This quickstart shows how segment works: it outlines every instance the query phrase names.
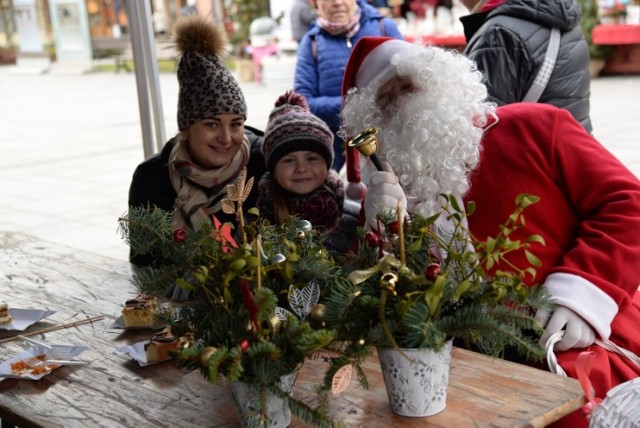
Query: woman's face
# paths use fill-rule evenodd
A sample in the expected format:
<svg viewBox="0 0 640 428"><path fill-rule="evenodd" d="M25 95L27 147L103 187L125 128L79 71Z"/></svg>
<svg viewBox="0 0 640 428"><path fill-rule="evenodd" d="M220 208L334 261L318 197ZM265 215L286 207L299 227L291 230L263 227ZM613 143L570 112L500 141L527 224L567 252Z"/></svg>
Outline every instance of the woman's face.
<svg viewBox="0 0 640 428"><path fill-rule="evenodd" d="M356 0L317 0L318 15L322 18L335 23L342 24L346 24L356 11Z"/></svg>
<svg viewBox="0 0 640 428"><path fill-rule="evenodd" d="M188 141L187 146L190 155L194 163L204 169L215 169L229 164L239 150L244 137L244 119L241 115L231 114L221 114L214 117L201 120L190 126L186 132L183 132L183 137Z"/></svg>
<svg viewBox="0 0 640 428"><path fill-rule="evenodd" d="M274 178L279 185L286 190L298 195L304 195L310 193L323 185L327 177L328 169L325 159L319 153L308 151L298 151L287 154L276 163L274 173Z"/></svg>

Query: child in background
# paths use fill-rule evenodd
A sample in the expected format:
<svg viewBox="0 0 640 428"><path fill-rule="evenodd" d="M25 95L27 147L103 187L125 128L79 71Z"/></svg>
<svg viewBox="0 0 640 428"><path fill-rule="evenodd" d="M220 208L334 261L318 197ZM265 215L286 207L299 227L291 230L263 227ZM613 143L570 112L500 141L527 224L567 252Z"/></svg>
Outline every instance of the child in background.
<svg viewBox="0 0 640 428"><path fill-rule="evenodd" d="M292 215L308 221L325 236L338 226L342 214L344 199L344 185L336 172L330 168L334 159L333 142L333 134L325 123L310 112L306 100L303 96L292 91L288 91L277 99L275 107L270 114L262 148L268 172L260 179L259 186L258 207L262 217L277 225L281 225Z"/></svg>

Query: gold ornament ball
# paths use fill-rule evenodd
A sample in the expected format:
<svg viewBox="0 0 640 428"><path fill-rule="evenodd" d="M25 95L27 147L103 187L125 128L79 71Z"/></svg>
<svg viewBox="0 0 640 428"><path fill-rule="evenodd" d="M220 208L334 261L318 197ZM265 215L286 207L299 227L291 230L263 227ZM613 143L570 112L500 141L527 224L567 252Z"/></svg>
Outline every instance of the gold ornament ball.
<svg viewBox="0 0 640 428"><path fill-rule="evenodd" d="M299 230L296 234L296 238L300 240L304 239L306 237L306 233L302 230Z"/></svg>
<svg viewBox="0 0 640 428"><path fill-rule="evenodd" d="M281 322L280 318L276 315L274 315L269 319L269 323L271 327L271 329L275 332L277 332L279 330Z"/></svg>
<svg viewBox="0 0 640 428"><path fill-rule="evenodd" d="M218 351L217 348L216 348L212 346L208 346L203 349L200 354L200 364L204 367L208 367L210 358Z"/></svg>
<svg viewBox="0 0 640 428"><path fill-rule="evenodd" d="M309 314L310 319L314 325L321 326L319 327L323 327L327 324L325 322L326 308L324 304L315 304L312 308Z"/></svg>

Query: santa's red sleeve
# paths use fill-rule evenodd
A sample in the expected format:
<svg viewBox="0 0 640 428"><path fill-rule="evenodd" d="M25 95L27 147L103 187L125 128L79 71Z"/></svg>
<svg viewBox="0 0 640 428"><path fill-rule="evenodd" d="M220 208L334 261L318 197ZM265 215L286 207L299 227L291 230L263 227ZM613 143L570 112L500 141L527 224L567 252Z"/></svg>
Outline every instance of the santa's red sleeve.
<svg viewBox="0 0 640 428"><path fill-rule="evenodd" d="M515 104L498 108L499 122L485 133L480 166L473 175L471 191L464 199L476 201L476 211L469 219L471 231L479 238L496 235L498 226L515 207L514 200L517 195L526 192L540 197L541 201L525 210L526 227L519 236L523 238L532 234L541 234L546 242L545 247L531 250L543 261L533 282L544 283L559 304L569 307L588 321L601 339L608 339L640 355L640 310L632 303L640 283L640 182L621 162L582 128L566 111L541 104ZM602 397L612 386L640 375L640 369L625 359L595 346L591 346L597 355L591 377L598 396ZM558 353L558 360L570 375L575 376L574 360L581 349ZM526 261L523 257L515 262L525 267Z"/></svg>

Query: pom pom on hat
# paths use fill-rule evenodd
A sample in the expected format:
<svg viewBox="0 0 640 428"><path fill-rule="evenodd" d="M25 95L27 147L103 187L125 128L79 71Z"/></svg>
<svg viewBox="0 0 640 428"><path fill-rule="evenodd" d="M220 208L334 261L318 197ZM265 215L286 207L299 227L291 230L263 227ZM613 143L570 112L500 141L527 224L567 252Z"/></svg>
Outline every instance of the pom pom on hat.
<svg viewBox="0 0 640 428"><path fill-rule="evenodd" d="M242 116L246 119L247 106L242 92L237 82L222 60L224 53L227 39L223 29L219 26L208 21L203 17L195 15L182 18L176 23L175 31L176 35L175 39L176 45L181 54L177 72L179 87L178 111L177 116L179 130L185 130L198 121L216 116L220 114L237 114Z"/></svg>
<svg viewBox="0 0 640 428"><path fill-rule="evenodd" d="M362 37L353 49L348 60L343 78L342 95L344 100L351 88L363 88L376 81L392 70L393 66L390 60L393 54L407 52L412 45L406 41L388 37ZM359 152L354 148L346 147L346 173L349 183L360 183L361 179ZM350 185L354 189L347 193L364 196L365 192Z"/></svg>
<svg viewBox="0 0 640 428"><path fill-rule="evenodd" d="M298 93L292 91L288 91L276 100L274 107L270 114L264 137L262 149L268 171L273 174L275 166L280 159L290 153L297 151L310 151L320 154L325 160L329 169L332 164L334 155L333 148L333 135L326 123L310 112L306 98Z"/></svg>

